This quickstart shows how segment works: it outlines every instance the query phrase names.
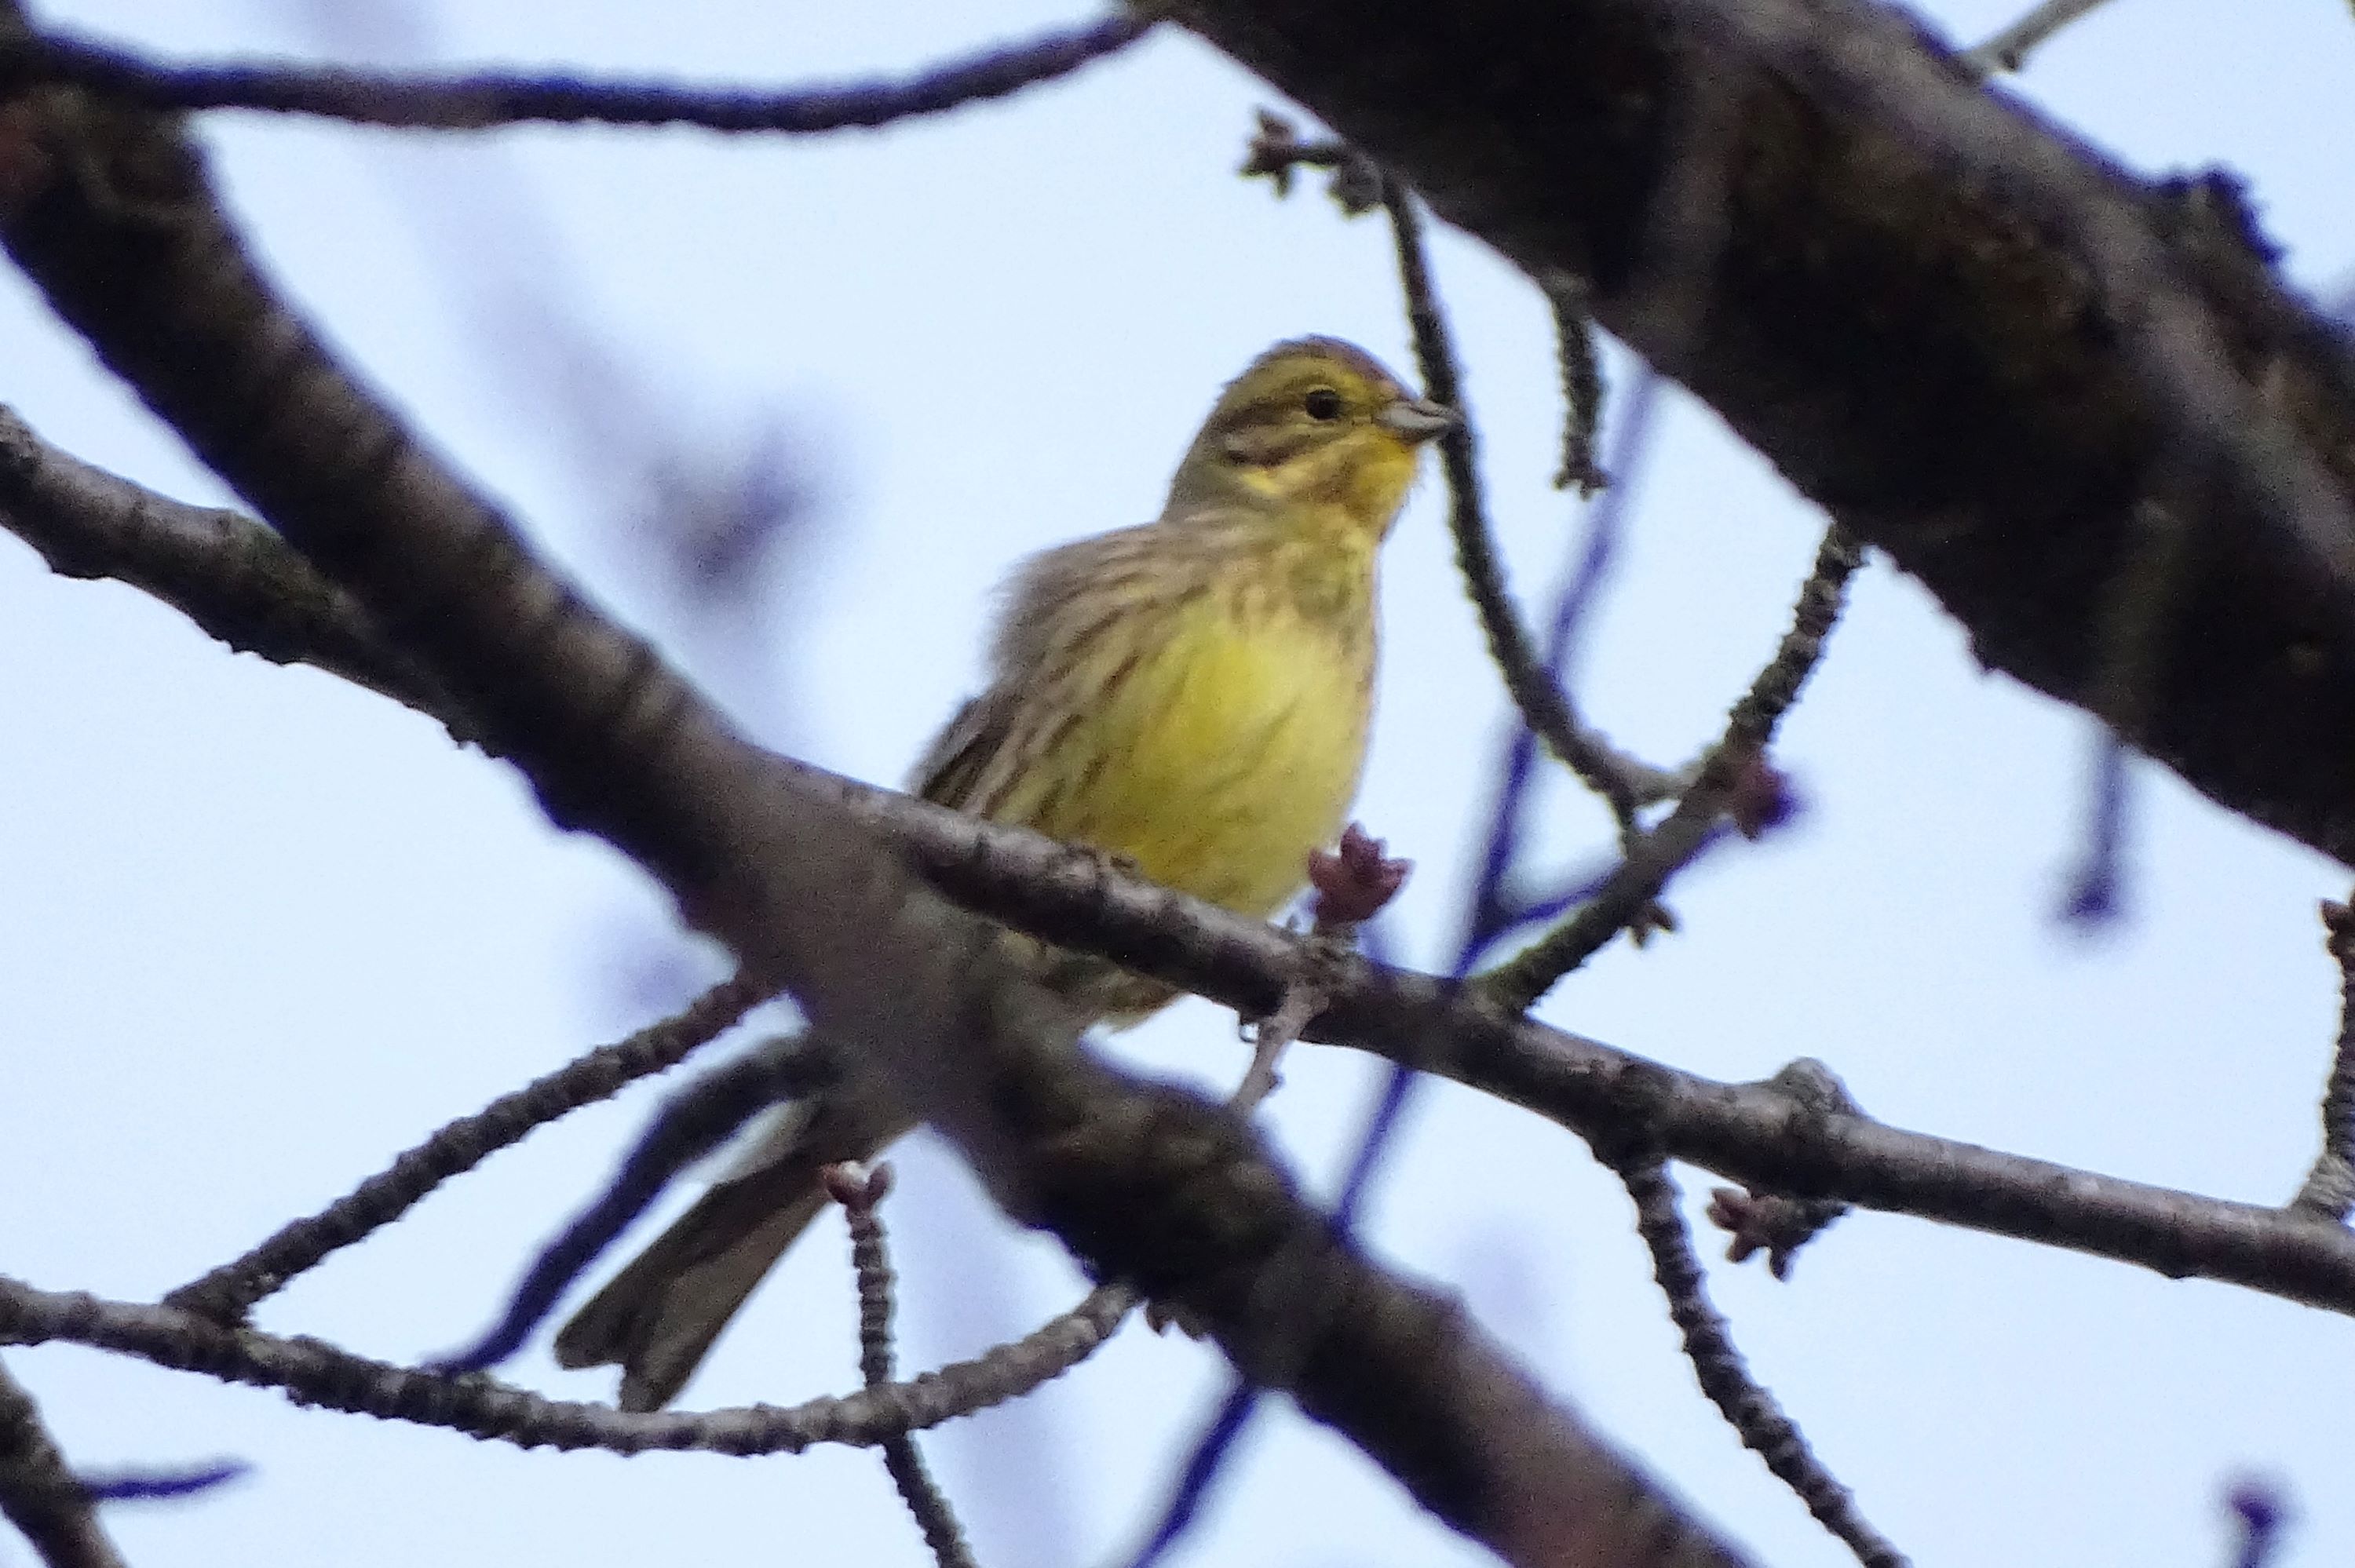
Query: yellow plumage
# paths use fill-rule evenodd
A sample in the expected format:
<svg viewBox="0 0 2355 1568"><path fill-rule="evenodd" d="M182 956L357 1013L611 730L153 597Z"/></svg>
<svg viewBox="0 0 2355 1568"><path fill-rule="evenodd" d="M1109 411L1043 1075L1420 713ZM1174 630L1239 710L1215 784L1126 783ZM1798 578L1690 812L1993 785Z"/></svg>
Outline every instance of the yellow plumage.
<svg viewBox="0 0 2355 1568"><path fill-rule="evenodd" d="M930 800L1109 853L1154 880L1251 916L1272 916L1304 885L1308 854L1338 834L1361 770L1372 696L1376 556L1415 472L1419 444L1453 422L1447 411L1412 398L1368 355L1331 339L1279 344L1227 387L1179 465L1160 519L1047 551L1017 574L1000 624L989 687L959 713L917 770L914 788ZM789 1107L756 1153L612 1281L558 1336L557 1355L565 1365L624 1364L623 1406L654 1409L672 1398L734 1310L823 1202L816 1174L826 1162L868 1157L903 1130L888 1114L837 1096ZM1037 977L1110 1020L1131 1022L1171 999L1156 981L1008 934L1008 943Z"/></svg>

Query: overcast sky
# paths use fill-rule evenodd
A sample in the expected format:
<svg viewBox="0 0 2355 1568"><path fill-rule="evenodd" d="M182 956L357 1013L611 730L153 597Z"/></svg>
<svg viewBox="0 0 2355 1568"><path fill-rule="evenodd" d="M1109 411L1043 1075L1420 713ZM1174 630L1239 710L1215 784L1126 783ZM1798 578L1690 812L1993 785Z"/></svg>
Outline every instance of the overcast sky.
<svg viewBox="0 0 2355 1568"><path fill-rule="evenodd" d="M1027 551L1152 515L1177 455L1221 382L1273 339L1326 331L1411 366L1381 227L1233 176L1264 88L1199 44L1167 33L1066 83L940 121L808 142L564 129L434 138L239 116L201 124L235 207L291 294L455 462L504 499L598 600L652 634L766 742L893 783L976 677L993 581ZM548 829L512 774L369 694L227 653L131 589L60 581L0 537L0 980L11 1071L0 1104L0 1270L46 1287L151 1298L336 1194L441 1122L648 1018L718 962L677 937L663 899L610 851ZM2052 916L2084 817L2088 722L1975 663L1963 635L1917 586L1876 559L1780 751L1809 809L1777 842L1726 854L1678 885L1678 936L1607 953L1545 1003L1543 1017L1706 1075L1745 1078L1817 1054L1889 1121L2147 1181L2277 1202L2307 1163L2339 994L2313 910L2347 873L2137 768L2128 921L2088 940ZM1851 1216L1776 1285L1755 1265L1710 1277L1742 1347L1876 1524L1924 1565L2222 1562L2223 1487L2248 1472L2283 1483L2299 1514L2286 1565L2355 1559L2347 1322L2244 1293L1886 1216ZM871 1454L770 1459L535 1454L325 1413L70 1348L7 1351L78 1462L93 1467L240 1457L254 1473L203 1500L109 1516L137 1565L927 1562ZM1481 1322L1764 1563L1848 1561L1714 1415L1678 1351L1618 1187L1566 1133L1462 1091L1433 1091L1380 1187L1369 1240L1397 1266L1462 1293ZM2355 24L2341 0L2118 0L2040 54L2019 90L2137 170L2238 169L2294 280L2318 290L2354 281ZM866 6L512 0L85 0L43 6L55 21L171 52L550 67L793 83L897 69L1071 17L1007 0ZM1628 550L1575 679L1597 721L1663 762L1689 755L1774 642L1823 522L1701 407L1672 394L1642 465ZM1227 1376L1209 1349L1138 1328L1042 1395L924 1440L993 1568L1095 1568L1129 1545ZM1419 864L1394 925L1406 959L1444 963L1506 711L1450 564L1435 481L1424 483L1388 551L1380 715L1359 815ZM443 1351L485 1323L533 1246L593 1190L658 1091L645 1088L538 1135L261 1308L260 1322L400 1361ZM1287 1413L1262 1425L1184 1563L1368 1567L1483 1561L1346 1446ZM1475 243L1437 238L1508 565L1534 602L1578 539L1579 508L1549 487L1559 421L1548 319L1532 290ZM1056 1247L996 1221L945 1153L916 1139L893 1204L911 1370L1023 1332L1083 1288ZM0 397L67 450L190 500L229 499L8 273L0 276ZM838 1227L816 1233L721 1345L687 1403L788 1402L856 1383L851 1289ZM649 539L730 483L786 484L807 496L804 527L750 600L716 607L682 592ZM1347 1052L1303 1049L1267 1118L1308 1182L1328 1192L1380 1068ZM1138 1064L1220 1087L1242 1068L1231 1016L1189 1003L1117 1043ZM1608 844L1605 813L1559 781L1540 797L1540 862L1579 865ZM607 1374L559 1374L536 1345L509 1374L567 1397L605 1397ZM2011 0L1953 0L1936 21L1966 42L2010 19Z"/></svg>

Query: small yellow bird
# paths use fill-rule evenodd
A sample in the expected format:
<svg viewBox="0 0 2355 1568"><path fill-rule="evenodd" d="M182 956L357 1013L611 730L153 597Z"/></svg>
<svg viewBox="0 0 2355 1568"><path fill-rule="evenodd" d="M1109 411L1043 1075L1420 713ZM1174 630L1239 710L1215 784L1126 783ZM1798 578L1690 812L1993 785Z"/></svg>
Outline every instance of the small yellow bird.
<svg viewBox="0 0 2355 1568"><path fill-rule="evenodd" d="M1341 829L1364 759L1375 658L1376 557L1416 472L1420 445L1456 423L1454 412L1411 395L1369 355L1341 341L1310 336L1269 349L1226 388L1178 465L1159 520L1047 550L1017 572L997 629L990 686L958 713L916 772L914 789L938 803L1106 852L1155 881L1254 917L1271 916L1301 889L1310 855ZM729 1320L826 1201L819 1172L829 1162L868 1158L907 1128L896 1117L836 1092L787 1106L751 1156L618 1274L558 1334L555 1356L567 1368L621 1363L623 1408L656 1410L676 1396ZM1117 1025L1136 1022L1174 999L1169 989L1109 963L1007 934L1009 948L1038 980Z"/></svg>

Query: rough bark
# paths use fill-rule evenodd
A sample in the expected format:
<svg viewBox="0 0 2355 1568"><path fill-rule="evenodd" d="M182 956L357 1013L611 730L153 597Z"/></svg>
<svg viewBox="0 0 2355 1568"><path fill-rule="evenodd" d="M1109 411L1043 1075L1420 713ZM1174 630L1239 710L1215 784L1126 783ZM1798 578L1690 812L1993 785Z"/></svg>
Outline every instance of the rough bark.
<svg viewBox="0 0 2355 1568"><path fill-rule="evenodd" d="M1445 5L1329 0L1186 0L1177 15L1412 183L1435 208L1543 281L1582 279L1597 319L1700 396L1841 524L1922 579L1967 628L1979 658L2055 696L2099 714L2215 800L2355 863L2355 361L2344 333L2280 282L2228 176L2143 183L1974 78L1937 42L1870 0L1466 0Z"/></svg>

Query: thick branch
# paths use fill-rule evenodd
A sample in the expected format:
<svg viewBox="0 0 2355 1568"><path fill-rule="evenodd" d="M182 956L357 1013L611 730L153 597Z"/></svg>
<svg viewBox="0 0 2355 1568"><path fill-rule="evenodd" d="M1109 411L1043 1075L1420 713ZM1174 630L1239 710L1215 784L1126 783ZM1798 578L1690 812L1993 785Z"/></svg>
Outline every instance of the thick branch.
<svg viewBox="0 0 2355 1568"><path fill-rule="evenodd" d="M1923 579L1969 630L1987 662L2128 728L2128 738L2220 801L2353 864L2355 861L2355 360L2341 332L2280 284L2228 177L2142 185L2012 101L1986 90L1896 11L1859 0L1471 0L1446 5L1330 0L1184 0L1176 15L1286 91L1538 281L1585 279L1595 319L1694 390L1846 527ZM2107 589L2130 556L2134 507L2190 468L2187 518L2198 563L2134 715L2107 712L2097 681ZM1680 164L1722 166L1721 222L1675 223Z"/></svg>
<svg viewBox="0 0 2355 1568"><path fill-rule="evenodd" d="M1351 957L1334 971L1327 1006L1305 1037L1357 1046L1499 1094L1591 1138L1626 1135L1614 1086L1636 1076L1658 1084L1675 1110L1655 1131L1661 1152L1755 1187L1915 1215L2150 1266L2173 1276L2203 1276L2355 1314L2355 1238L2301 1216L2125 1181L1881 1126L1861 1118L1822 1117L1772 1085L1729 1086L1528 1021L1515 1022L1433 977L1392 971ZM1154 886L1027 831L980 822L932 804L779 757L767 763L843 803L911 854L936 886L970 908L1078 948L1102 954L1255 1017L1269 1017L1311 956L1295 938ZM220 607L200 592L181 606L212 630ZM316 577L315 570L276 540L288 564Z"/></svg>
<svg viewBox="0 0 2355 1568"><path fill-rule="evenodd" d="M123 581L174 607L229 648L281 664L309 663L439 718L462 741L473 728L451 694L415 661L391 647L357 603L264 524L236 512L192 506L129 482L43 443L15 410L0 404L0 526L29 544L53 572L71 578Z"/></svg>

